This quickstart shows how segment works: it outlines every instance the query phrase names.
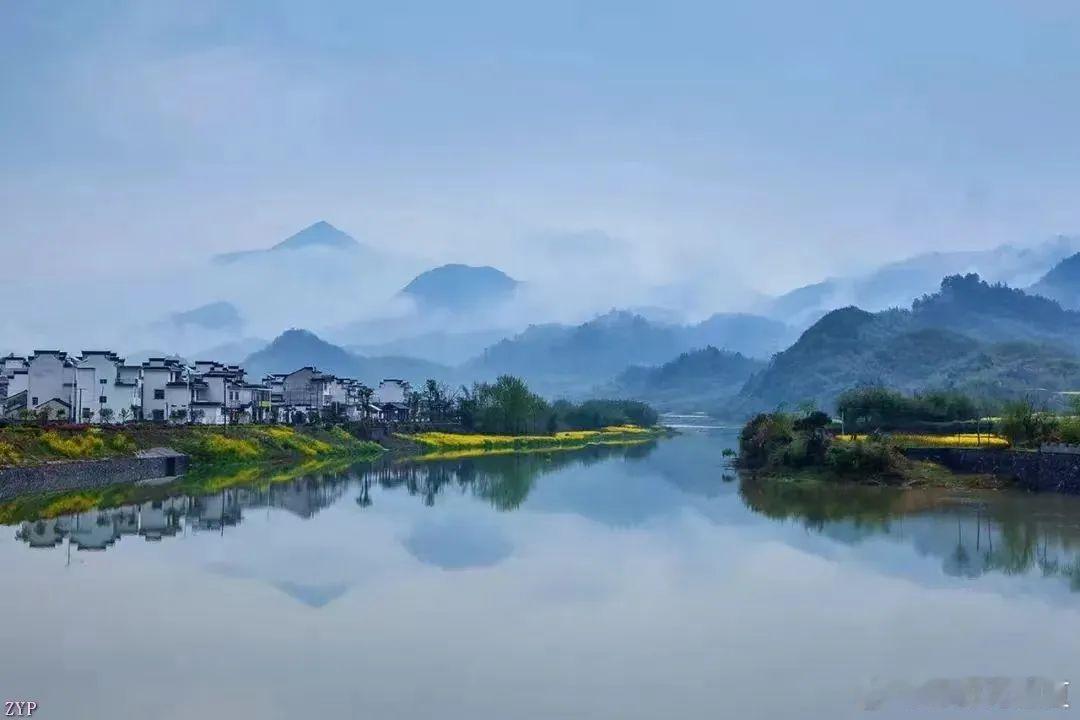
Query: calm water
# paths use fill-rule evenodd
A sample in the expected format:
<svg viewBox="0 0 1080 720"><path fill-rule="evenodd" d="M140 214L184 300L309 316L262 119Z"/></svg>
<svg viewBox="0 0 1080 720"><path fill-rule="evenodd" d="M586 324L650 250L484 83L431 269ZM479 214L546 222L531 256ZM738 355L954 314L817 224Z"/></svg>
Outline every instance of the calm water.
<svg viewBox="0 0 1080 720"><path fill-rule="evenodd" d="M735 437L713 428L643 447L354 469L344 475L310 477L261 489L233 489L202 497L169 497L134 505L0 528L0 561L8 585L0 596L0 695L38 701L40 718L602 718L694 718L863 717L857 698L874 683L980 676L1080 678L1080 502L1073 498L976 493L807 490L737 479L720 453ZM987 712L920 712L917 717L987 717ZM1070 715L1059 710L1002 715L1028 718Z"/></svg>

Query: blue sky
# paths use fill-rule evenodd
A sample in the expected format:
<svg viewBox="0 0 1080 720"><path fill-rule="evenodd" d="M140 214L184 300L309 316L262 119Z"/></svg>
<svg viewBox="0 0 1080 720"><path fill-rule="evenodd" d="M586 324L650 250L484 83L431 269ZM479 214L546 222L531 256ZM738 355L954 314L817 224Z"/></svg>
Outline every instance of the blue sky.
<svg viewBox="0 0 1080 720"><path fill-rule="evenodd" d="M5 253L34 277L49 277L58 267L95 272L139 265L135 249L154 245L158 258L197 258L220 250L267 246L316 219L326 219L367 242L435 261L491 262L525 276L538 266L530 247L550 237L602 236L624 249L619 258L650 283L722 271L740 278L733 286L773 291L930 249L1030 243L1080 228L1079 120L1080 12L1067 2L570 3L186 2L4 3L0 18L0 236Z"/></svg>

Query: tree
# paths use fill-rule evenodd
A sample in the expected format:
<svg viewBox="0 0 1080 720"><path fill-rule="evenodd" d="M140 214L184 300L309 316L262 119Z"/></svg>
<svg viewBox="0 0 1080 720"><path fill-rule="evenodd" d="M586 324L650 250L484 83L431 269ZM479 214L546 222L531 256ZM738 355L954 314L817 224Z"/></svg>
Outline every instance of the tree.
<svg viewBox="0 0 1080 720"><path fill-rule="evenodd" d="M127 424L133 417L134 412L130 409L125 407L120 411L119 418L121 424Z"/></svg>
<svg viewBox="0 0 1080 720"><path fill-rule="evenodd" d="M104 407L99 410L99 416L102 422L106 424L111 424L114 416L114 411L112 408Z"/></svg>
<svg viewBox="0 0 1080 720"><path fill-rule="evenodd" d="M414 422L418 419L422 400L421 394L416 391L410 391L406 396L406 405L408 409L409 419Z"/></svg>
<svg viewBox="0 0 1080 720"><path fill-rule="evenodd" d="M369 411L370 405L373 395L373 389L366 386L360 386L358 390L358 394L362 407L362 417L365 421L369 419Z"/></svg>
<svg viewBox="0 0 1080 720"><path fill-rule="evenodd" d="M176 408L171 411L169 415L170 420L175 423L183 423L187 420L188 416L187 410L179 408Z"/></svg>

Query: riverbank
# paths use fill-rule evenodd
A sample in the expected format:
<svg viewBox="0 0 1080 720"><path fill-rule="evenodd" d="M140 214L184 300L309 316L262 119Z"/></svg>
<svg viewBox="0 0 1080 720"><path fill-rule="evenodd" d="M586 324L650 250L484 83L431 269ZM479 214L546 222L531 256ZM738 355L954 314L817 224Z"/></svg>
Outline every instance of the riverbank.
<svg viewBox="0 0 1080 720"><path fill-rule="evenodd" d="M0 468L36 466L54 462L135 457L137 453L155 448L169 448L190 457L193 471L202 465L262 462L277 460L312 458L333 455L376 455L383 451L380 445L359 439L340 427L296 427L279 425L181 426L137 424L124 426L43 428L31 425L0 428Z"/></svg>
<svg viewBox="0 0 1080 720"><path fill-rule="evenodd" d="M0 441L18 449L20 463L0 470L0 521L61 514L82 508L114 505L179 492L196 494L216 492L231 487L267 485L291 480L304 475L344 470L353 463L371 460L385 454L389 462L409 460L429 461L515 453L568 451L593 446L644 444L671 432L666 429L617 426L591 431L569 431L547 436L512 436L431 432L387 437L382 445L359 439L341 427L324 428L272 426L193 427L131 426L123 428L62 429L6 428L0 432ZM170 466L166 456L176 459ZM171 466L177 473L164 471Z"/></svg>

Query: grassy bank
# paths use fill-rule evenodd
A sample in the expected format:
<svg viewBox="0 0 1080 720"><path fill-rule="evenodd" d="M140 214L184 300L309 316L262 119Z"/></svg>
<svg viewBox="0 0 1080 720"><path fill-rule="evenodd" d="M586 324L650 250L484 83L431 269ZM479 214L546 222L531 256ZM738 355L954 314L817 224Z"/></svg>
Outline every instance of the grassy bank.
<svg viewBox="0 0 1080 720"><path fill-rule="evenodd" d="M320 428L250 425L221 427L213 426L170 426L141 424L117 427L71 428L42 428L34 426L13 426L0 429L0 466L31 465L54 461L100 459L131 456L140 450L156 447L169 447L192 456L193 469L221 464L254 463L290 459L300 460L332 456L375 456L383 449L378 445L359 440L340 427Z"/></svg>
<svg viewBox="0 0 1080 720"><path fill-rule="evenodd" d="M646 442L662 435L664 430L656 428L645 428L632 425L609 426L598 430L565 431L547 435L518 435L466 434L438 432L419 433L401 437L417 444L426 459L445 459L494 454L504 454L529 451L572 449L601 444L624 444Z"/></svg>

